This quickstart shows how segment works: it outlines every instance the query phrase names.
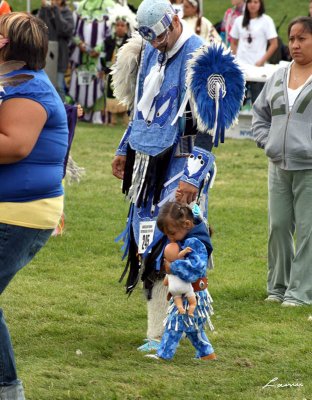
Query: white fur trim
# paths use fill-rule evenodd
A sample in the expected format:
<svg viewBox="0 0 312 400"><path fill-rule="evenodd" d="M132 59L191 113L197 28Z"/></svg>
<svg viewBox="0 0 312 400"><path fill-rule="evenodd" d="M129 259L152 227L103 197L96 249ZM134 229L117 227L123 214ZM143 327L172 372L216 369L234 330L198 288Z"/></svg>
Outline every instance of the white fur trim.
<svg viewBox="0 0 312 400"><path fill-rule="evenodd" d="M168 306L167 297L167 287L163 285L162 280L155 282L152 292L152 299L147 302L148 323L147 334L147 339L155 339L159 340L162 335L164 330L163 321L166 316Z"/></svg>

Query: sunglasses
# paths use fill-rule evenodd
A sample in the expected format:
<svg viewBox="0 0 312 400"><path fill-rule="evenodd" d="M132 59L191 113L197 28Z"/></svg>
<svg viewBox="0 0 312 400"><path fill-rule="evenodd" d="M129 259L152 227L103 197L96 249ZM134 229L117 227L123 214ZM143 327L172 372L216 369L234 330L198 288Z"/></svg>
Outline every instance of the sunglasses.
<svg viewBox="0 0 312 400"><path fill-rule="evenodd" d="M163 44L167 39L169 33L169 29L166 29L165 31L154 39L148 40L150 43L155 43L153 44L159 45Z"/></svg>
<svg viewBox="0 0 312 400"><path fill-rule="evenodd" d="M249 35L247 39L248 44L251 44L253 40L251 35L249 32Z"/></svg>

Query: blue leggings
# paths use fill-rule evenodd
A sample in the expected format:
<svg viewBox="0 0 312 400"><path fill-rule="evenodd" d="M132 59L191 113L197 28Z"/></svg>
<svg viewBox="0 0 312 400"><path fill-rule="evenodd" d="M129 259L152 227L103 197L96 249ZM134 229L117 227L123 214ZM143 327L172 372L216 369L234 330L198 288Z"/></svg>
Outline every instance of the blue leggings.
<svg viewBox="0 0 312 400"><path fill-rule="evenodd" d="M176 349L183 334L183 331L168 330L167 326L161 340L160 346L157 352L158 356L164 359L172 359L176 351ZM186 335L196 350L195 358L200 358L208 355L214 352L213 348L203 329L191 332L186 332Z"/></svg>

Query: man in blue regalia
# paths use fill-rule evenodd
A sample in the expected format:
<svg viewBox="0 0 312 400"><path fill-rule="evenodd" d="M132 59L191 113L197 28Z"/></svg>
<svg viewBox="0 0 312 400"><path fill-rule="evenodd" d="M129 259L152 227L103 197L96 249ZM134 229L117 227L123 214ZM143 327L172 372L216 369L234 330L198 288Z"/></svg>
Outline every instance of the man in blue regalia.
<svg viewBox="0 0 312 400"><path fill-rule="evenodd" d="M156 226L156 221L159 209L165 202L172 200L189 204L195 201L200 204L201 214L207 220L208 189L213 173L214 157L211 152L214 140L210 134L198 131L186 87L187 61L192 57L192 53L202 45L202 39L191 32L185 23L181 20L168 0L144 0L138 8L137 17L141 41L134 99L131 111L132 118L116 152L112 165L113 175L123 180L123 191L130 201L127 227L121 236L125 242L125 253L128 257L127 265L123 277L129 269L126 285L127 294L131 292L141 277L147 295L148 317L147 338L139 350L146 351L157 349L163 330L163 321L167 312L166 287L161 283L164 276L162 257L166 239ZM208 255L213 251L209 243Z"/></svg>

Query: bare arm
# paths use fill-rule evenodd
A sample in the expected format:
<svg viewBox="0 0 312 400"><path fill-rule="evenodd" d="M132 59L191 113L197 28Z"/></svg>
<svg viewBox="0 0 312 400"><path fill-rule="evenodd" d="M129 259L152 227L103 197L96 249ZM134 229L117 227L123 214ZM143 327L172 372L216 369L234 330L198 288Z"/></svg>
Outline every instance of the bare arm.
<svg viewBox="0 0 312 400"><path fill-rule="evenodd" d="M277 49L278 47L278 40L277 38L273 38L268 41L269 43L268 49L267 50L263 57L259 60L257 61L255 65L258 66L263 66L271 57Z"/></svg>
<svg viewBox="0 0 312 400"><path fill-rule="evenodd" d="M186 248L180 251L178 255L178 259L182 259L188 254L191 252L192 252L192 248L190 247L186 247Z"/></svg>
<svg viewBox="0 0 312 400"><path fill-rule="evenodd" d="M190 204L191 202L196 200L198 192L198 190L195 186L191 184L186 182L180 181L176 193L176 201L182 204L185 203Z"/></svg>
<svg viewBox="0 0 312 400"><path fill-rule="evenodd" d="M237 54L238 42L240 40L232 38L230 46L231 46L231 50L234 55L236 55Z"/></svg>
<svg viewBox="0 0 312 400"><path fill-rule="evenodd" d="M20 161L29 155L35 145L47 119L47 115L45 109L39 103L29 99L23 98L12 98L2 103L0 107L0 164L8 164Z"/></svg>

